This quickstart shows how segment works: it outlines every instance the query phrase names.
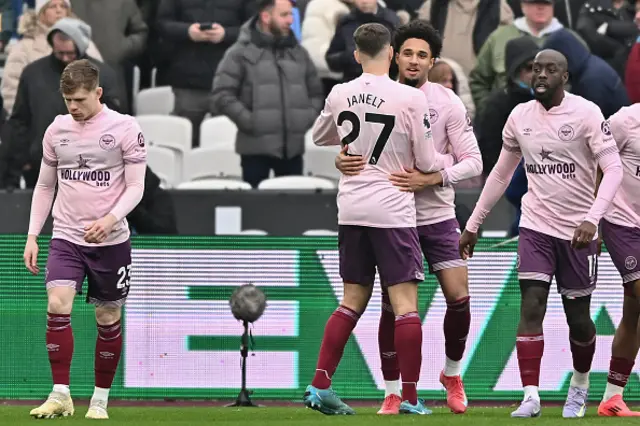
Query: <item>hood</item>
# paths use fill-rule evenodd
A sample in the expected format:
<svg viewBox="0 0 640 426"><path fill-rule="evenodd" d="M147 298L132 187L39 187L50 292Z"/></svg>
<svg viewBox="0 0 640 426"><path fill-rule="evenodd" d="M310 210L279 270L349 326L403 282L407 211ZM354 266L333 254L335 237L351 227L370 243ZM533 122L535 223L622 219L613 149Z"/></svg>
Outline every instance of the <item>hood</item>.
<svg viewBox="0 0 640 426"><path fill-rule="evenodd" d="M566 57L568 64L568 70L571 75L578 76L584 69L590 56L590 53L584 45L570 32L564 29L551 34L542 47L545 49L552 49L561 53Z"/></svg>
<svg viewBox="0 0 640 426"><path fill-rule="evenodd" d="M553 18L547 27L538 32L538 37L542 37L555 32L565 27L559 22L557 18ZM519 30L527 34L533 35L533 32L526 22L526 18L521 17L514 20L513 25Z"/></svg>
<svg viewBox="0 0 640 426"><path fill-rule="evenodd" d="M52 35L58 31L63 33L72 39L78 51L80 57L84 57L91 41L91 27L87 24L80 20L72 18L62 18L52 26L48 33L47 38L48 42L52 47Z"/></svg>
<svg viewBox="0 0 640 426"><path fill-rule="evenodd" d="M534 59L534 58L540 50L540 48L533 37L529 36L522 36L511 40L506 44L505 53L505 66L508 77L512 80L516 78L518 70L522 65Z"/></svg>
<svg viewBox="0 0 640 426"><path fill-rule="evenodd" d="M246 45L249 44L254 44L261 48L284 48L293 47L298 43L292 30L289 35L285 37L275 37L272 35L259 30L257 26L258 14L242 25L238 38L238 43Z"/></svg>

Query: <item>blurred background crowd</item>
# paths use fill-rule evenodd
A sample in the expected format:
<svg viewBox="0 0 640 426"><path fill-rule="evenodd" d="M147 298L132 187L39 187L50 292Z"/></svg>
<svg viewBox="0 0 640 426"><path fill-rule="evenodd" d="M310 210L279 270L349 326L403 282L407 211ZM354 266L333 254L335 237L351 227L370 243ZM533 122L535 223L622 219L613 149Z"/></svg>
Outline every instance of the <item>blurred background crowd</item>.
<svg viewBox="0 0 640 426"><path fill-rule="evenodd" d="M41 139L55 115L65 113L65 105L58 91L58 80L64 65L78 58L89 58L99 63L102 71L103 101L111 108L137 116L150 142L148 192L169 188L203 188L203 179L222 178L236 181L235 189L258 188L274 176L313 176L335 181L339 176L332 165L336 152L314 147L308 133L333 85L356 78L362 71L354 59L352 33L361 23L380 22L391 29L417 18L429 20L445 39L442 55L428 74L430 80L452 89L462 100L473 120L483 158L484 176L460 185L469 188L480 188L496 161L502 144L501 131L512 108L533 98L530 83L533 57L541 48L553 48L567 56L571 75L568 90L598 104L606 118L624 106L640 101L640 0L357 0L0 0L2 57L0 137L0 189L31 188L36 182L41 156ZM516 207L527 186L523 170L518 171L506 196Z"/></svg>

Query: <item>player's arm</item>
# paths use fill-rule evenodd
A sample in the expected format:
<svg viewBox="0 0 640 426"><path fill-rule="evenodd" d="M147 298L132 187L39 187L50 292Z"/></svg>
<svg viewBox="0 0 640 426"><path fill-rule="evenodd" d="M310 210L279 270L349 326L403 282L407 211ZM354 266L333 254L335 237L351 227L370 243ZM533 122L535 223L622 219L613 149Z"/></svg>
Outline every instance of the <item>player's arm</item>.
<svg viewBox="0 0 640 426"><path fill-rule="evenodd" d="M436 151L431 131L431 126L429 120L429 111L428 102L421 92L413 98L412 106L409 110L410 116L409 120L410 132L413 152L415 157L415 165L417 170L425 174L431 172L437 172L453 165L454 161L453 156L449 154L443 155Z"/></svg>
<svg viewBox="0 0 640 426"><path fill-rule="evenodd" d="M457 161L456 164L441 171L442 179L442 186L447 186L456 184L464 180L472 178L481 174L483 166L482 158L476 137L474 133L470 118L462 102L458 101L451 105L451 111L450 118L447 122L446 127L447 135L452 147L453 154Z"/></svg>
<svg viewBox="0 0 640 426"><path fill-rule="evenodd" d="M315 121L312 128L312 137L315 144L321 146L340 145L340 139L335 121L334 122L331 106L331 99L333 92L333 90L325 101L324 107L320 114Z"/></svg>
<svg viewBox="0 0 640 426"><path fill-rule="evenodd" d="M478 200L471 216L467 222L465 230L462 235L459 244L461 257L465 259L473 256L473 251L478 239L478 231L485 218L491 210L504 194L522 157L520 147L514 133L513 112L512 112L503 131L503 146L496 164L488 177L482 192Z"/></svg>

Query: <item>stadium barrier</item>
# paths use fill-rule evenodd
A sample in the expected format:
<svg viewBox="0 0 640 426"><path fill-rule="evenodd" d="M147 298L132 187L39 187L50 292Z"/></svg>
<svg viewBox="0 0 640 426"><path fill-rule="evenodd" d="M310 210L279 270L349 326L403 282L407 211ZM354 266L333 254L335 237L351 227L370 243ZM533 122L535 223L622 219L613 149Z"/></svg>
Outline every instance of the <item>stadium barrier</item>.
<svg viewBox="0 0 640 426"><path fill-rule="evenodd" d="M313 374L325 322L342 297L335 238L325 237L182 237L164 238L133 238L133 262L130 295L124 317L126 334L124 352L111 395L115 398L138 399L235 399L240 383L240 336L243 326L232 318L227 300L235 286L251 282L263 289L269 301L264 316L252 326L255 343L248 359L248 386L255 391L253 399L300 400ZM516 400L521 397L515 345L516 328L519 316L519 291L515 266L517 260L515 243L493 239L480 241L470 265L470 289L472 305L472 322L462 371L470 400ZM0 399L40 399L50 391L51 383L44 338L46 301L42 275L33 277L24 269L22 258L24 236L4 235L0 237L0 310L3 316L0 325ZM384 393L376 340L381 300L378 283L369 308L359 322L334 379L334 387L346 399L380 399ZM593 298L592 313L598 329L597 348L591 378L591 398L600 399L606 379L614 326L620 321L623 296L620 279L606 252L600 258L598 286ZM442 325L446 304L433 275L420 286L420 308L424 333L422 376L419 384L420 394L428 400L445 398L437 379L445 357ZM564 400L572 366L568 334L560 297L552 290L545 322L545 353L542 363L541 387L543 399ZM77 397L89 397L93 389L93 365L96 330L92 309L77 297L72 323L76 341L72 370L72 393ZM625 398L639 402L638 374L632 374ZM42 238L39 264L43 270L47 252L47 239Z"/></svg>

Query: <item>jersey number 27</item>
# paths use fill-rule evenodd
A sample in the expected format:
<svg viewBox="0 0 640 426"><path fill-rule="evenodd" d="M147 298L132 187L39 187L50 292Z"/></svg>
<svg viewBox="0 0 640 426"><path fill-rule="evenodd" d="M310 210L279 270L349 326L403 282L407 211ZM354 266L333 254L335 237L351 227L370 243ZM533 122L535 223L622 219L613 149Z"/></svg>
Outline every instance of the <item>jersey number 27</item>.
<svg viewBox="0 0 640 426"><path fill-rule="evenodd" d="M379 135L368 163L372 165L376 165L385 146L389 139L395 124L395 116L375 113L365 113L365 122L383 124L383 127ZM342 126L345 121L351 122L352 126L351 132L341 139L342 146L347 145L353 142L359 137L361 129L361 123L359 118L353 111L342 111L338 116L337 126Z"/></svg>

